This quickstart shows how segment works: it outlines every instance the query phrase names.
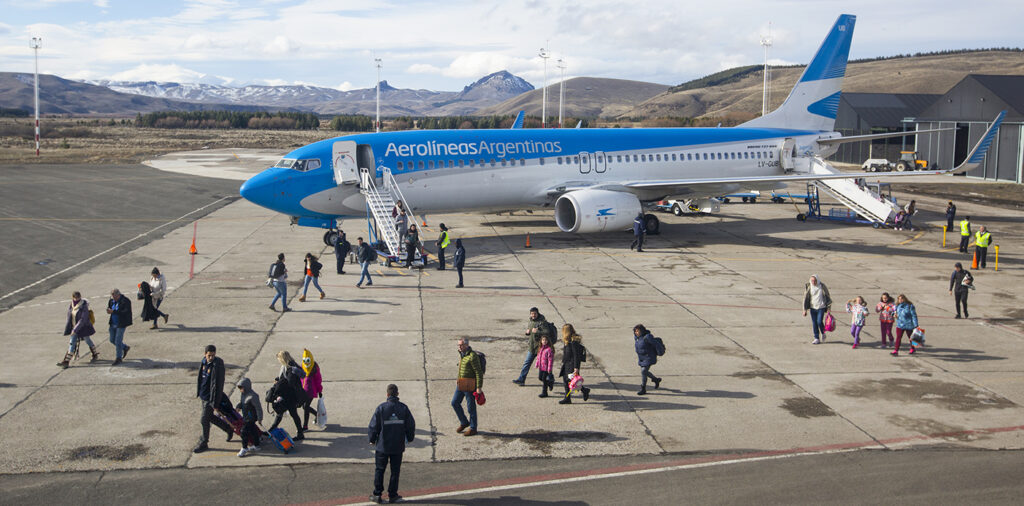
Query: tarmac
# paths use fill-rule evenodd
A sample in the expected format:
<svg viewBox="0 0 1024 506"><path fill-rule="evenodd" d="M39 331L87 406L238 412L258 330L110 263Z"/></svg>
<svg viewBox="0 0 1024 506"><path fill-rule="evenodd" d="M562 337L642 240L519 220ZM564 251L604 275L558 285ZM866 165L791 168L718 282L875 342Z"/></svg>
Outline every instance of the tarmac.
<svg viewBox="0 0 1024 506"><path fill-rule="evenodd" d="M467 248L466 288L456 289L456 272L375 266L373 287L355 288L359 269L346 263L346 275L335 275L333 254L322 243L323 231L290 226L287 218L239 199L135 249L109 259L0 314L0 343L13 353L0 373L0 433L10 435L0 447L0 474L373 462L365 428L388 383L396 383L417 421L417 436L405 455L405 462L428 463L588 457L763 452L805 448L905 449L940 446L970 450L1024 448L1024 350L1019 291L1024 243L1022 213L964 202L958 211L989 227L1001 248L998 269L974 270L978 289L971 293L971 319L956 320L947 285L953 262L970 260L956 251L957 236L941 248L944 201L918 196L920 231L893 231L826 221L798 222L793 204L727 204L718 215L696 217L661 214L662 234L649 237L643 254L628 250L631 234L572 235L557 231L550 213L429 215L424 238L431 252L437 223L444 222ZM244 459L214 426L209 453L191 454L200 432L194 378L204 346L212 342L226 363L229 386L247 375L262 395L278 371L275 353L285 348L297 356L307 347L321 365L329 421L326 430L311 430L293 453L285 455L270 447ZM102 311L96 311L100 362L77 361L66 371L54 366L68 346L62 332L68 293L78 289L100 310L113 286L129 294L154 265L160 268L173 288L161 308L172 316L158 331L137 320L124 337L133 348L125 363L115 368ZM589 401L559 406L557 396L542 400L534 371L523 388L512 384L527 350L523 332L531 305L557 324L574 323L590 355L582 373L593 393ZM917 355L894 358L880 346L877 320L872 314L855 351L841 302L861 294L872 306L882 291L906 294L916 305L928 343ZM450 405L457 364L455 340L463 336L488 357L487 404L479 407L480 435L467 438L455 433L457 422ZM801 315L803 287L809 275L817 274L831 289L839 327L822 345L811 345L810 321ZM647 396L636 396L640 376L630 329L641 322L666 342L667 352L652 370L665 381ZM285 252L290 270L290 313L270 312L266 271L278 252ZM325 299L296 300L304 253L323 254ZM365 217L342 223L350 241L365 233ZM186 254L194 234L199 254ZM357 491L334 492L334 498L364 493ZM288 416L281 426L295 433Z"/></svg>

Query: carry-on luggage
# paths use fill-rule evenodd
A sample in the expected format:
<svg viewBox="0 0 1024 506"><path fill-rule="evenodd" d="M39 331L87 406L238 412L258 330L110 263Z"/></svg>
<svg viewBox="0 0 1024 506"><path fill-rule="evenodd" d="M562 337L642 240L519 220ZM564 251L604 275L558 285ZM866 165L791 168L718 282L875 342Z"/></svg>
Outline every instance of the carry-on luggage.
<svg viewBox="0 0 1024 506"><path fill-rule="evenodd" d="M271 439L277 447L280 450L285 453L289 453L294 446L294 442L285 430L279 427L270 430L268 433Z"/></svg>

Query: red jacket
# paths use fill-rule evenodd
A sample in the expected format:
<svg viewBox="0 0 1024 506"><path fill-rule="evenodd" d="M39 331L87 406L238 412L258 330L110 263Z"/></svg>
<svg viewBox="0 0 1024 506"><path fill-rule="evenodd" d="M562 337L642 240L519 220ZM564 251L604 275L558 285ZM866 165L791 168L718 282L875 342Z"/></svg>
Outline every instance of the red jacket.
<svg viewBox="0 0 1024 506"><path fill-rule="evenodd" d="M313 369L312 373L305 377L301 380L303 388L309 398L315 400L322 392L322 379L318 363L314 363Z"/></svg>

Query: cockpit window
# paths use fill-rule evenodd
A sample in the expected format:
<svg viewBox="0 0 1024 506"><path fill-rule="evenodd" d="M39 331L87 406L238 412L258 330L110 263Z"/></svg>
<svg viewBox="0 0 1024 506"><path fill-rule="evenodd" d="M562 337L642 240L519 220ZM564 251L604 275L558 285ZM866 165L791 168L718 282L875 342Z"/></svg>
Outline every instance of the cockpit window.
<svg viewBox="0 0 1024 506"><path fill-rule="evenodd" d="M283 158L274 166L277 168L291 168L294 164L296 160L292 159Z"/></svg>
<svg viewBox="0 0 1024 506"><path fill-rule="evenodd" d="M321 163L319 159L300 160L283 158L274 166L278 168L287 168L302 172L307 171L314 170L320 167Z"/></svg>

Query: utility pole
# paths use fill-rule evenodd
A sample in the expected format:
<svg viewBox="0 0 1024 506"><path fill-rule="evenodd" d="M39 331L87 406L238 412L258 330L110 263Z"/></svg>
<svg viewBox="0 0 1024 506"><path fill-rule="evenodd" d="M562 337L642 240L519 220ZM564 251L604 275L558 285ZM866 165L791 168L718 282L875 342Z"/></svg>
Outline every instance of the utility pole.
<svg viewBox="0 0 1024 506"><path fill-rule="evenodd" d="M560 58L557 62L557 67L561 70L561 75L559 97L558 128L562 128L563 124L563 113L564 91L564 87L565 77L564 77L566 66L564 59Z"/></svg>
<svg viewBox="0 0 1024 506"><path fill-rule="evenodd" d="M767 115L770 98L770 71L768 65L768 53L769 49L772 45L771 32L771 22L769 22L769 31L768 36L761 39L760 43L764 48L764 69L763 74L764 78L763 91L763 95L762 116Z"/></svg>
<svg viewBox="0 0 1024 506"><path fill-rule="evenodd" d="M40 157L40 137L39 114L39 85L38 62L38 53L41 46L41 37L32 37L30 44L30 48L34 49L35 57L35 69L34 92L35 118L35 138L36 156Z"/></svg>
<svg viewBox="0 0 1024 506"><path fill-rule="evenodd" d="M380 88L382 61L380 58L375 58L375 62L377 70L376 91L376 112L375 131L379 134L381 125L380 120Z"/></svg>
<svg viewBox="0 0 1024 506"><path fill-rule="evenodd" d="M546 128L546 100L547 84L546 86L547 78L547 61L551 54L544 48L540 48L539 55L543 60L544 64L544 81L542 93L542 128Z"/></svg>

